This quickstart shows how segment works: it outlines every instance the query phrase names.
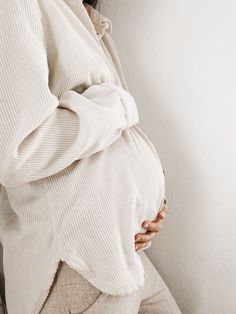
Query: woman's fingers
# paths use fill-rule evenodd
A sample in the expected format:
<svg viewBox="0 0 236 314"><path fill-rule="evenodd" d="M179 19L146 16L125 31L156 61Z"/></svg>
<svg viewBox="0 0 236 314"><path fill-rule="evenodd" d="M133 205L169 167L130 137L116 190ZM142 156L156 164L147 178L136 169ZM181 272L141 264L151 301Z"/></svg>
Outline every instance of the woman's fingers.
<svg viewBox="0 0 236 314"><path fill-rule="evenodd" d="M155 221L158 221L159 219L163 219L165 218L168 211L169 211L169 206L168 208L167 204L163 204L163 206L160 212L159 212Z"/></svg>
<svg viewBox="0 0 236 314"><path fill-rule="evenodd" d="M135 237L135 242L138 243L148 242L152 240L155 236L156 234L157 233L152 231L148 231L145 233L138 233Z"/></svg>
<svg viewBox="0 0 236 314"><path fill-rule="evenodd" d="M146 229L146 233L139 233L135 235L135 249L138 250L149 245L150 242L157 234L162 228L163 220L165 219L166 215L169 210L167 203L165 198L161 211L158 213L157 218L153 221L146 220L142 223L142 227Z"/></svg>
<svg viewBox="0 0 236 314"><path fill-rule="evenodd" d="M147 230L153 231L155 232L159 232L162 228L162 223L163 219L157 219L157 220L153 222L151 221L147 221L149 220L144 221L142 225L144 229L145 228Z"/></svg>
<svg viewBox="0 0 236 314"><path fill-rule="evenodd" d="M135 250L137 251L143 248L148 246L150 242L141 243L139 242L140 243L135 243Z"/></svg>

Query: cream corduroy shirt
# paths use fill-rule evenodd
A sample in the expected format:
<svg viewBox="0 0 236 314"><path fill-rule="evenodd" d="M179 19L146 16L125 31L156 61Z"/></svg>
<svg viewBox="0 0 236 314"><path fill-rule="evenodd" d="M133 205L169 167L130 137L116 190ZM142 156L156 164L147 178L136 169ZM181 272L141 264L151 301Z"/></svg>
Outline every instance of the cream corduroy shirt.
<svg viewBox="0 0 236 314"><path fill-rule="evenodd" d="M64 261L102 291L114 295L124 295L137 289L144 283L144 270L139 254L135 250L134 237L137 232L145 232L141 225L144 219L153 220L162 206L165 193L165 183L163 171L158 155L151 141L138 126L139 116L135 100L129 92L114 43L111 37L112 29L111 21L89 5L83 5L81 0L11 0L0 2L1 65L0 104L0 238L3 245L3 259L7 307L9 314L38 314L47 296L60 260Z"/></svg>

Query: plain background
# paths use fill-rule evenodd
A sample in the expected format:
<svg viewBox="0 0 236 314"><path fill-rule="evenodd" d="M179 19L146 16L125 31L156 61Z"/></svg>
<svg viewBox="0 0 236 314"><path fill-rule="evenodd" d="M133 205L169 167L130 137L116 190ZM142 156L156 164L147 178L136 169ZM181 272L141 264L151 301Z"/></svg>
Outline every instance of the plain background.
<svg viewBox="0 0 236 314"><path fill-rule="evenodd" d="M140 114L140 125L153 142L160 157L166 173L166 190L170 210L161 233L155 238L147 253L168 285L184 314L236 314L236 308L236 227L236 147L235 143L236 127L236 0L184 0L180 1L168 0L117 0L111 1L103 0L102 10L113 22L113 37L118 48L129 87L137 103Z"/></svg>
<svg viewBox="0 0 236 314"><path fill-rule="evenodd" d="M236 130L236 0L179 0L117 0L113 1L103 0L102 11L113 21L113 37L118 48L129 87L137 102L140 114L140 125L155 145L166 173L166 190L170 210L161 233L153 240L153 244L147 251L149 256L170 288L184 314L236 314L236 146L235 142Z"/></svg>

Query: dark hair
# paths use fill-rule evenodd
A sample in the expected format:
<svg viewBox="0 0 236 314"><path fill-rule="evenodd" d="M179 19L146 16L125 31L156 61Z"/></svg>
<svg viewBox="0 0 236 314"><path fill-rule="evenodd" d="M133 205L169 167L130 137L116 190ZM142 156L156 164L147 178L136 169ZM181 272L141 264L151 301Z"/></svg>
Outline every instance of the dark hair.
<svg viewBox="0 0 236 314"><path fill-rule="evenodd" d="M98 0L84 0L83 2L88 4L94 7L95 8L97 6L98 2Z"/></svg>

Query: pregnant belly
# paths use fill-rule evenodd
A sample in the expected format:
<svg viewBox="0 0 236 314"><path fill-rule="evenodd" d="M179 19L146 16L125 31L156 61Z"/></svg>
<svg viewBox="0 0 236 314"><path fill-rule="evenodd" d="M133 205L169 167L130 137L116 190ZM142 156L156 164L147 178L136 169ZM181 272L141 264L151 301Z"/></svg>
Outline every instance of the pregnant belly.
<svg viewBox="0 0 236 314"><path fill-rule="evenodd" d="M113 149L116 150L119 157L120 170L117 176L121 175L120 180L127 188L124 192L133 194L133 223L134 233L142 232L146 229L141 228L142 223L145 219L150 220L154 220L159 210L165 195L165 181L162 166L158 155L152 143L141 129L137 125L123 131L123 133L119 140L115 142Z"/></svg>
<svg viewBox="0 0 236 314"><path fill-rule="evenodd" d="M56 234L60 234L59 238L64 237L64 230L70 226L70 231L76 233L80 230L83 230L82 225L87 224L86 232L90 234L90 238L85 241L91 241L91 236L106 242L107 237L113 238L119 246L121 236L123 243L127 241L133 250L133 235L139 232L145 232L141 225L144 220L154 220L157 214L165 194L165 184L163 170L157 153L153 145L141 129L136 126L123 130L121 137L111 145L105 149L94 154L87 158L82 159L75 162L67 169L62 171L55 176L47 177L48 189L43 191L49 196L60 193L61 197L53 198L53 209L56 215L60 217L54 227ZM70 190L69 197L67 191L67 185ZM108 228L103 228L103 226L112 226ZM62 240L67 241L66 237Z"/></svg>

